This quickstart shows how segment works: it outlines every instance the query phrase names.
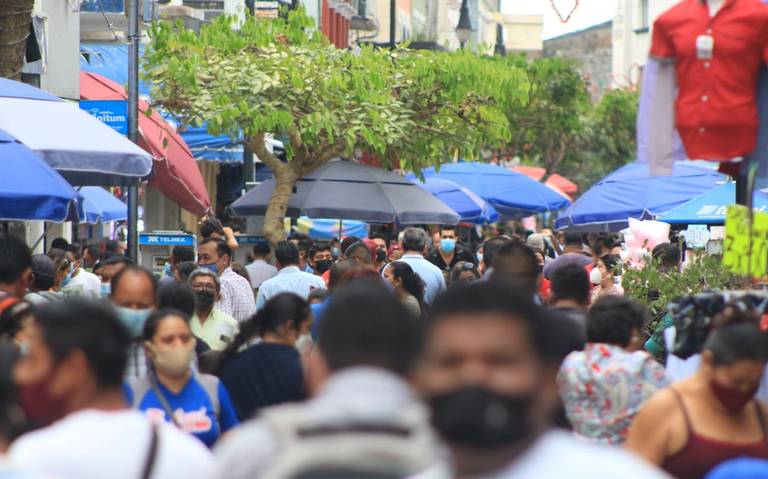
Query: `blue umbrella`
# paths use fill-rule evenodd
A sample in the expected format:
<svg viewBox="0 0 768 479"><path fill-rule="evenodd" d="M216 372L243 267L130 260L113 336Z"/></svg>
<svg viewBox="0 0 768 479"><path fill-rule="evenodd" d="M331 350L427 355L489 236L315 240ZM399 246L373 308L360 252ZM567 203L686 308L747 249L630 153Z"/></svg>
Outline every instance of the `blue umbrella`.
<svg viewBox="0 0 768 479"><path fill-rule="evenodd" d="M4 173L0 178L0 218L4 220L41 220L61 222L77 215L77 192L60 175L35 153L5 131L0 128L0 162Z"/></svg>
<svg viewBox="0 0 768 479"><path fill-rule="evenodd" d="M621 168L600 181L578 199L574 204L559 215L556 225L557 229L574 228L599 231L617 231L626 227L629 218L642 219L653 219L659 215L668 212L692 199L713 189L720 183L725 181L725 176L710 168L695 166L688 162L679 162L674 165L673 174L668 176L651 176L648 164L632 163Z"/></svg>
<svg viewBox="0 0 768 479"><path fill-rule="evenodd" d="M457 184L452 181L443 180L432 177L433 178L426 178L423 183L416 179L412 180L418 185L428 191L434 196L442 201L452 209L459 215L462 222L466 222L478 224L482 224L487 222L491 223L499 220L499 214L492 206L470 190Z"/></svg>
<svg viewBox="0 0 768 479"><path fill-rule="evenodd" d="M735 204L736 200L736 186L734 182L728 182L690 201L659 217L657 220L672 224L724 225L728 205ZM756 211L768 211L768 194L758 191L754 194L753 206Z"/></svg>
<svg viewBox="0 0 768 479"><path fill-rule="evenodd" d="M120 221L127 219L127 205L102 187L86 186L78 190L85 210L86 222L94 224L99 222Z"/></svg>
<svg viewBox="0 0 768 479"><path fill-rule="evenodd" d="M543 184L523 174L503 168L494 164L461 162L441 166L439 173L433 168L426 169L423 173L425 177L452 181L470 190L492 205L503 216L521 217L528 214L559 210L571 204L568 200Z"/></svg>

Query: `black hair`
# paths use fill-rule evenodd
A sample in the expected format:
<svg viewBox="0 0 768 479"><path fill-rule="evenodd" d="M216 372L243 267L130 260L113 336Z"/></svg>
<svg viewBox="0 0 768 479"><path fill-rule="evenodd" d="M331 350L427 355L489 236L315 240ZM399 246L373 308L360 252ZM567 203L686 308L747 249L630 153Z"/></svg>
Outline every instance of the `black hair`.
<svg viewBox="0 0 768 479"><path fill-rule="evenodd" d="M296 245L299 251L304 253L306 257L313 246L315 244L311 239L307 238L298 238Z"/></svg>
<svg viewBox="0 0 768 479"><path fill-rule="evenodd" d="M88 253L93 257L98 259L99 253L99 249L98 245L88 245L83 248L83 253L87 252Z"/></svg>
<svg viewBox="0 0 768 479"><path fill-rule="evenodd" d="M129 333L120 323L113 308L106 303L90 301L79 298L68 298L64 301L45 305L36 311L35 322L42 332L44 342L52 353L53 359L57 363L78 349L84 354L97 385L104 388L118 388L122 387L127 360L127 353L131 340Z"/></svg>
<svg viewBox="0 0 768 479"><path fill-rule="evenodd" d="M343 239L340 244L340 251L343 256L344 252L353 244L360 242L362 240L358 237L354 236L350 236Z"/></svg>
<svg viewBox="0 0 768 479"><path fill-rule="evenodd" d="M531 248L519 241L510 241L497 250L493 257L493 277L497 279L503 279L511 286L522 289L532 296L537 292L539 272L539 264L534 252Z"/></svg>
<svg viewBox="0 0 768 479"><path fill-rule="evenodd" d="M275 258L282 267L298 264L300 256L298 247L290 241L279 241L275 247Z"/></svg>
<svg viewBox="0 0 768 479"><path fill-rule="evenodd" d="M67 252L72 254L75 259L76 260L77 260L81 259L82 255L81 254L81 250L77 245L73 244L69 244L64 248L63 249Z"/></svg>
<svg viewBox="0 0 768 479"><path fill-rule="evenodd" d="M575 232L566 232L564 236L566 246L582 246L583 242L582 234Z"/></svg>
<svg viewBox="0 0 768 479"><path fill-rule="evenodd" d="M609 272L613 275L616 273L616 269L621 263L621 259L619 256L611 254L605 254L599 258L599 261L603 262Z"/></svg>
<svg viewBox="0 0 768 479"><path fill-rule="evenodd" d="M143 275L150 281L152 288L152 294L154 298L157 298L158 282L154 275L147 269L141 266L129 264L127 266L112 277L110 290L113 295L119 290L120 283L126 275L133 274Z"/></svg>
<svg viewBox="0 0 768 479"><path fill-rule="evenodd" d="M50 248L53 249L57 249L66 250L67 248L70 244L65 238L61 237L56 237L51 243Z"/></svg>
<svg viewBox="0 0 768 479"><path fill-rule="evenodd" d="M358 281L338 291L328 306L318 329L318 345L330 370L335 371L357 366L372 366L386 369L400 375L406 375L414 365L421 347L421 320L408 314L404 307L383 284L369 281Z"/></svg>
<svg viewBox="0 0 768 479"><path fill-rule="evenodd" d="M354 254L355 255L358 250L364 250L364 256L369 260L364 262L368 264L372 263L374 258L371 255L370 250L366 244L362 242L357 242L348 247L345 251L343 255L347 258L351 258ZM359 259L364 260L363 257Z"/></svg>
<svg viewBox="0 0 768 479"><path fill-rule="evenodd" d="M29 248L24 241L14 236L8 234L4 234L0 236L0 283L13 283L19 280L24 272L32 267L32 256Z"/></svg>
<svg viewBox="0 0 768 479"><path fill-rule="evenodd" d="M0 314L0 338L6 337L12 340L23 327L23 322L25 318L31 317L34 313L35 309L33 304L25 301L18 301L18 302L4 308Z"/></svg>
<svg viewBox="0 0 768 479"><path fill-rule="evenodd" d="M233 259L232 248L228 245L226 241L212 238L209 237L200 242L200 246L212 243L216 245L216 249L218 257L223 257L224 255L228 255L231 261Z"/></svg>
<svg viewBox="0 0 768 479"><path fill-rule="evenodd" d="M426 233L423 229L415 227L408 227L403 231L402 247L404 251L417 251L422 252L426 248L428 237Z"/></svg>
<svg viewBox="0 0 768 479"><path fill-rule="evenodd" d="M549 348L548 323L541 319L549 314L542 308L535 305L530 295L522 293L499 279L486 282L462 283L451 286L447 292L439 296L432 305L430 318L427 324L427 335L438 325L445 321L449 321L461 315L462 319L472 320L477 317L482 317L482 313L498 313L513 320L521 322L526 328L528 335L528 339L539 358L549 358Z"/></svg>
<svg viewBox="0 0 768 479"><path fill-rule="evenodd" d="M396 261L389 264L386 268L391 270L394 278L402 281L403 287L406 291L417 299L420 305L423 305L425 284L419 275L415 273L410 265L401 261Z"/></svg>
<svg viewBox="0 0 768 479"><path fill-rule="evenodd" d="M235 355L243 346L248 344L254 338L259 337L269 332L276 332L280 326L289 321L293 321L293 326L296 330L311 317L312 311L307 301L295 294L286 292L275 295L252 317L240 325L240 330L234 339L221 354L218 365L224 365L228 359Z"/></svg>
<svg viewBox="0 0 768 479"><path fill-rule="evenodd" d="M386 247L388 248L390 244L390 239L384 235L379 233L372 233L368 235L368 238L372 240L375 239L380 239L384 241L385 241Z"/></svg>
<svg viewBox="0 0 768 479"><path fill-rule="evenodd" d="M712 353L715 366L728 366L740 361L755 361L764 362L768 361L768 337L760 326L760 317L753 311L744 311L734 302L727 306L723 312L717 315L713 324L715 328L708 336L703 348Z"/></svg>
<svg viewBox="0 0 768 479"><path fill-rule="evenodd" d="M492 267L494 257L497 251L503 246L513 240L502 237L495 237L486 241L483 245L483 263L487 269L488 268Z"/></svg>
<svg viewBox="0 0 768 479"><path fill-rule="evenodd" d="M174 269L178 272L180 280L185 282L189 280L189 278L193 271L199 268L199 267L195 262L189 261L178 264L174 265Z"/></svg>
<svg viewBox="0 0 768 479"><path fill-rule="evenodd" d="M183 312L189 317L193 316L196 310L196 305L195 294L191 287L187 282L175 281L170 281L160 286L157 296L157 305L158 309L175 309Z"/></svg>
<svg viewBox="0 0 768 479"><path fill-rule="evenodd" d="M318 300L325 301L329 296L328 289L320 288L316 288L311 290L307 300L309 303L313 300Z"/></svg>
<svg viewBox="0 0 768 479"><path fill-rule="evenodd" d="M134 265L134 262L129 258L125 256L117 254L118 255L112 255L108 257L99 263L101 267L120 264L124 264L128 266Z"/></svg>
<svg viewBox="0 0 768 479"><path fill-rule="evenodd" d="M346 274L359 266L354 260L347 259L340 261L333 264L330 269L328 285L330 289L336 289L343 284L343 281Z"/></svg>
<svg viewBox="0 0 768 479"><path fill-rule="evenodd" d="M105 251L113 253L119 253L119 248L120 244L119 241L115 240L110 240L105 243Z"/></svg>
<svg viewBox="0 0 768 479"><path fill-rule="evenodd" d="M258 258L262 258L267 256L271 253L271 249L269 245L266 241L259 241L254 244L252 249L254 256Z"/></svg>
<svg viewBox="0 0 768 479"><path fill-rule="evenodd" d="M568 264L556 269L552 274L550 287L551 291L551 301L572 300L584 305L588 304L590 297L590 285L589 276L585 268L576 264Z"/></svg>
<svg viewBox="0 0 768 479"><path fill-rule="evenodd" d="M609 254L613 246L613 241L609 238L605 236L600 236L596 238L592 245L592 249L595 254L601 256L602 252L606 249Z"/></svg>
<svg viewBox="0 0 768 479"><path fill-rule="evenodd" d="M653 248L652 253L653 259L661 261L661 265L664 270L673 270L677 268L681 260L681 254L679 249L676 245L669 243L662 243Z"/></svg>
<svg viewBox="0 0 768 479"><path fill-rule="evenodd" d="M174 264L191 261L195 261L195 253L194 249L190 246L176 245L172 250L171 256Z"/></svg>
<svg viewBox="0 0 768 479"><path fill-rule="evenodd" d="M587 316L587 338L590 343L606 343L626 347L630 342L633 330L643 331L649 319L649 313L643 305L631 299L619 296L610 295L602 297L595 302L590 309Z"/></svg>
<svg viewBox="0 0 768 479"><path fill-rule="evenodd" d="M441 233L444 231L451 231L458 232L458 227L455 225L442 225L441 227L440 225L439 232Z"/></svg>
<svg viewBox="0 0 768 479"><path fill-rule="evenodd" d="M54 262L54 276L61 271L64 266L69 267L70 263L67 257L65 249L50 249L46 255Z"/></svg>
<svg viewBox="0 0 768 479"><path fill-rule="evenodd" d="M480 278L479 272L475 263L466 261L458 261L454 266L451 271L449 279L451 284L458 281L462 273L466 271L471 271L475 279L476 280Z"/></svg>
<svg viewBox="0 0 768 479"><path fill-rule="evenodd" d="M313 245L308 252L307 259L310 260L314 259L314 257L318 252L327 251L331 252L331 247L330 243L324 242L318 242Z"/></svg>
<svg viewBox="0 0 768 479"><path fill-rule="evenodd" d="M144 325L143 332L143 339L150 342L157 332L160 324L165 318L173 316L180 317L189 325L190 317L183 311L171 308L164 308L153 312L147 319Z"/></svg>
<svg viewBox="0 0 768 479"><path fill-rule="evenodd" d="M224 233L223 225L219 219L213 218L208 218L203 221L200 227L200 235L206 239L210 238L212 234L217 233L223 235Z"/></svg>

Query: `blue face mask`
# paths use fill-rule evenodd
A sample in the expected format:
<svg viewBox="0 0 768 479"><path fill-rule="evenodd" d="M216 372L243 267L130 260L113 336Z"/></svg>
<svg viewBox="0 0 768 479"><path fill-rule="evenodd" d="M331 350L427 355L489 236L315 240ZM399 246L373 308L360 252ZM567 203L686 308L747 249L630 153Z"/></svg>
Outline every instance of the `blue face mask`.
<svg viewBox="0 0 768 479"><path fill-rule="evenodd" d="M165 277L169 277L169 278L173 277L172 267L170 263L165 263L163 273Z"/></svg>
<svg viewBox="0 0 768 479"><path fill-rule="evenodd" d="M62 289L66 288L71 281L73 273L73 269L70 269L63 281L62 280L61 287Z"/></svg>
<svg viewBox="0 0 768 479"><path fill-rule="evenodd" d="M441 239L440 242L440 247L443 252L448 253L452 253L455 249L456 244L456 240L454 239Z"/></svg>
<svg viewBox="0 0 768 479"><path fill-rule="evenodd" d="M111 283L101 283L101 288L100 295L103 299L109 296L111 292Z"/></svg>
<svg viewBox="0 0 768 479"><path fill-rule="evenodd" d="M134 309L122 307L117 307L118 319L128 331L132 338L137 338L142 335L145 323L152 311L151 309Z"/></svg>
<svg viewBox="0 0 768 479"><path fill-rule="evenodd" d="M209 270L216 274L218 274L218 267L216 263L211 263L209 264L198 264L199 269L200 268Z"/></svg>

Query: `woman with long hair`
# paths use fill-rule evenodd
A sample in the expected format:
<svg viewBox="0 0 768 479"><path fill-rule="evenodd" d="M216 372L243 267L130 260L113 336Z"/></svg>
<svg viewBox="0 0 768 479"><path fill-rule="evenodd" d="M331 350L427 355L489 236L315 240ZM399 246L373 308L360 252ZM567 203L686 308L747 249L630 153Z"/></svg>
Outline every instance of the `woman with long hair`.
<svg viewBox="0 0 768 479"><path fill-rule="evenodd" d="M250 319L241 325L240 331L231 344L220 355L218 365L218 375L232 394L234 404L239 416L244 419L250 418L259 408L281 403L299 401L305 399L304 377L301 357L296 345L308 339L312 321L311 309L304 299L292 293L281 293L271 299Z"/></svg>
<svg viewBox="0 0 768 479"><path fill-rule="evenodd" d="M425 314L424 301L424 294L425 284L417 273L414 272L410 265L401 261L395 261L386 266L384 270L384 276L387 281L392 287L397 297L413 317L421 317Z"/></svg>

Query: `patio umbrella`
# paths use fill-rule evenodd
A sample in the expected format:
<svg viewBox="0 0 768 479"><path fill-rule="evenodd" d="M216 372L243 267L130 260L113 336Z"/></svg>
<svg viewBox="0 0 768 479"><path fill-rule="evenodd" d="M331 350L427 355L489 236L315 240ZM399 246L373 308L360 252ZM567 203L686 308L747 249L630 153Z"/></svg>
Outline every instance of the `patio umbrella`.
<svg viewBox="0 0 768 479"><path fill-rule="evenodd" d="M535 213L559 210L569 205L570 201L541 183L523 174L500 167L496 165L484 163L461 162L441 166L439 172L432 168L427 169L423 172L425 177L452 181L470 190L491 204L502 216L513 217L519 217Z"/></svg>
<svg viewBox="0 0 768 479"><path fill-rule="evenodd" d="M556 229L574 228L597 231L618 231L628 226L628 218L643 219L653 219L716 187L720 183L725 181L725 176L712 169L693 165L687 162L679 162L674 165L673 174L668 176L651 176L648 164L632 163L617 170L601 180L585 193L570 207L561 213L556 222Z"/></svg>
<svg viewBox="0 0 768 479"><path fill-rule="evenodd" d="M357 220L375 223L424 224L455 224L459 222L459 216L442 202L404 177L378 168L347 161L331 161L310 174L299 179L288 205L287 216L294 217L307 216L315 218L333 218ZM239 216L259 216L265 214L275 186L274 178L265 181L232 204L231 209Z"/></svg>
<svg viewBox="0 0 768 479"><path fill-rule="evenodd" d="M138 123L139 128L138 145L154 156L154 169L150 184L158 189L169 198L191 213L202 216L212 208L203 177L190 150L185 142L172 126L168 124L155 109L148 117L146 113L150 105L140 99ZM95 73L80 72L80 89L81 99L94 100L126 100L127 95L123 86L114 81Z"/></svg>
<svg viewBox="0 0 768 479"><path fill-rule="evenodd" d="M423 183L416 179L412 180L418 185L428 191L434 196L442 201L458 214L462 222L480 224L496 222L499 218L498 212L489 204L470 190L450 181L433 178L427 178Z"/></svg>
<svg viewBox="0 0 768 479"><path fill-rule="evenodd" d="M73 104L34 87L19 82L0 78L0 127L34 151L73 185L135 185L152 172L152 159L149 154L97 119Z"/></svg>
<svg viewBox="0 0 768 479"><path fill-rule="evenodd" d="M87 186L79 189L79 193L85 212L85 222L95 224L100 222L121 221L127 219L127 205L104 188L92 186Z"/></svg>
<svg viewBox="0 0 768 479"><path fill-rule="evenodd" d="M711 190L660 216L657 220L672 224L724 225L728 205L736 204L736 187L735 182L728 182ZM756 211L768 211L768 195L760 191L756 191L754 195L753 206Z"/></svg>
<svg viewBox="0 0 768 479"><path fill-rule="evenodd" d="M77 218L77 192L52 168L36 154L8 133L0 129L0 163L3 173L0 177L0 219L12 221L41 220L60 222L65 221L70 215Z"/></svg>

